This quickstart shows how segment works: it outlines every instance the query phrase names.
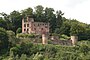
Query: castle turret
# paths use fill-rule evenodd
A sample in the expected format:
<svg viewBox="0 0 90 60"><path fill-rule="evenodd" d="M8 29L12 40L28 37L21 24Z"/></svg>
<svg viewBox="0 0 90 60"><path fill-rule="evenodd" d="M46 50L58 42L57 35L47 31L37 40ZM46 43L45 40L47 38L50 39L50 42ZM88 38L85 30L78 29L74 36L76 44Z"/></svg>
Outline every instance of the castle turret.
<svg viewBox="0 0 90 60"><path fill-rule="evenodd" d="M22 33L24 33L24 17L22 20Z"/></svg>
<svg viewBox="0 0 90 60"><path fill-rule="evenodd" d="M47 39L47 35L46 34L42 34L42 44L48 44Z"/></svg>
<svg viewBox="0 0 90 60"><path fill-rule="evenodd" d="M74 47L75 45L76 44L78 40L78 36L71 36L71 40Z"/></svg>

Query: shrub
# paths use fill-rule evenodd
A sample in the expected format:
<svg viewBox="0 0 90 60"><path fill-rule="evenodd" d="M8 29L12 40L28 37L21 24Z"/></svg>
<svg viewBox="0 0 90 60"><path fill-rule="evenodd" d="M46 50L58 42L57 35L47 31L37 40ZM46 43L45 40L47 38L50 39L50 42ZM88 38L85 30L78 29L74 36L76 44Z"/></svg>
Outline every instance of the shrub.
<svg viewBox="0 0 90 60"><path fill-rule="evenodd" d="M16 35L18 36L16 37L21 38L34 38L36 36L33 34L25 34L21 33Z"/></svg>
<svg viewBox="0 0 90 60"><path fill-rule="evenodd" d="M0 28L0 49L4 48L8 48L8 36L6 30L2 28Z"/></svg>
<svg viewBox="0 0 90 60"><path fill-rule="evenodd" d="M21 27L20 29L19 27L16 31L16 33L21 33L22 31Z"/></svg>

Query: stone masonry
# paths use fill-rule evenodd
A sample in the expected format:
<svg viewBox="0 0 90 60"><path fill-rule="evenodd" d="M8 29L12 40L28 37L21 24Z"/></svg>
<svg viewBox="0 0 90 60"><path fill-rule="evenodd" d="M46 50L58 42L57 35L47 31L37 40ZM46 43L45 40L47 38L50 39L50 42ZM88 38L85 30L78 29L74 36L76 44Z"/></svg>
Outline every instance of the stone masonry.
<svg viewBox="0 0 90 60"><path fill-rule="evenodd" d="M33 33L38 34L49 33L49 23L39 22L34 22L34 19L32 18L27 17L26 19L22 19L22 33L30 33L28 34Z"/></svg>

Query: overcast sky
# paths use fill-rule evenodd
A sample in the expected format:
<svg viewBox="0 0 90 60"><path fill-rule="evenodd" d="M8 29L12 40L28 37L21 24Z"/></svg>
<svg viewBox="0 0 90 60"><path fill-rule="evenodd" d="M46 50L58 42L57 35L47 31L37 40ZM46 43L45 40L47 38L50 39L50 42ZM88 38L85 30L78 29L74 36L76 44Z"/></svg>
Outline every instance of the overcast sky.
<svg viewBox="0 0 90 60"><path fill-rule="evenodd" d="M90 12L90 6L89 8L90 4L90 0L1 0L0 3L0 12L4 12L9 14L11 12L14 10L21 11L19 10L25 9L29 7L32 7L33 8L38 5L43 5L41 6L53 8L56 10L60 10L66 14L63 15L67 18L76 19L80 21L85 23L89 23L90 25L90 14L89 16Z"/></svg>

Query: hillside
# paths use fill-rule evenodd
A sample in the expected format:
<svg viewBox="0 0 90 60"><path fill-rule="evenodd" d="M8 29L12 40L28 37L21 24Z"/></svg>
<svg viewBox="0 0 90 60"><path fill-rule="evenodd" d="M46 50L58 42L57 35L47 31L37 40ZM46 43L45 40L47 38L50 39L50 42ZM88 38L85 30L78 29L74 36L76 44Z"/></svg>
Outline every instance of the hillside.
<svg viewBox="0 0 90 60"><path fill-rule="evenodd" d="M52 8L46 7L45 9L43 6L39 5L34 8L36 9L33 9L30 7L26 9L19 11L21 12L17 11L13 10L15 11L13 11L9 14L3 13L5 12L1 13L2 17L0 17L0 60L90 60L90 24L83 23L78 21L79 20L73 19L68 19L62 16L65 14L61 11L62 10L56 11ZM59 45L50 44L51 42L51 40L48 40L48 42L49 44L44 45L40 43L39 42L41 42L41 36L37 37L39 36L32 34L29 35L29 34L24 35L26 34L21 34L22 32L22 19L27 17L28 16L29 16L35 19L35 22L41 22L50 23L50 29L49 27L50 31L49 32L50 36L55 35L56 35L60 38L58 39L64 40L64 41L69 39L71 37L69 36L75 35L73 36L78 36L78 41L76 45L75 46ZM34 42L38 42L39 43L32 43ZM22 35L19 35L20 34ZM36 38L36 41L35 40Z"/></svg>

